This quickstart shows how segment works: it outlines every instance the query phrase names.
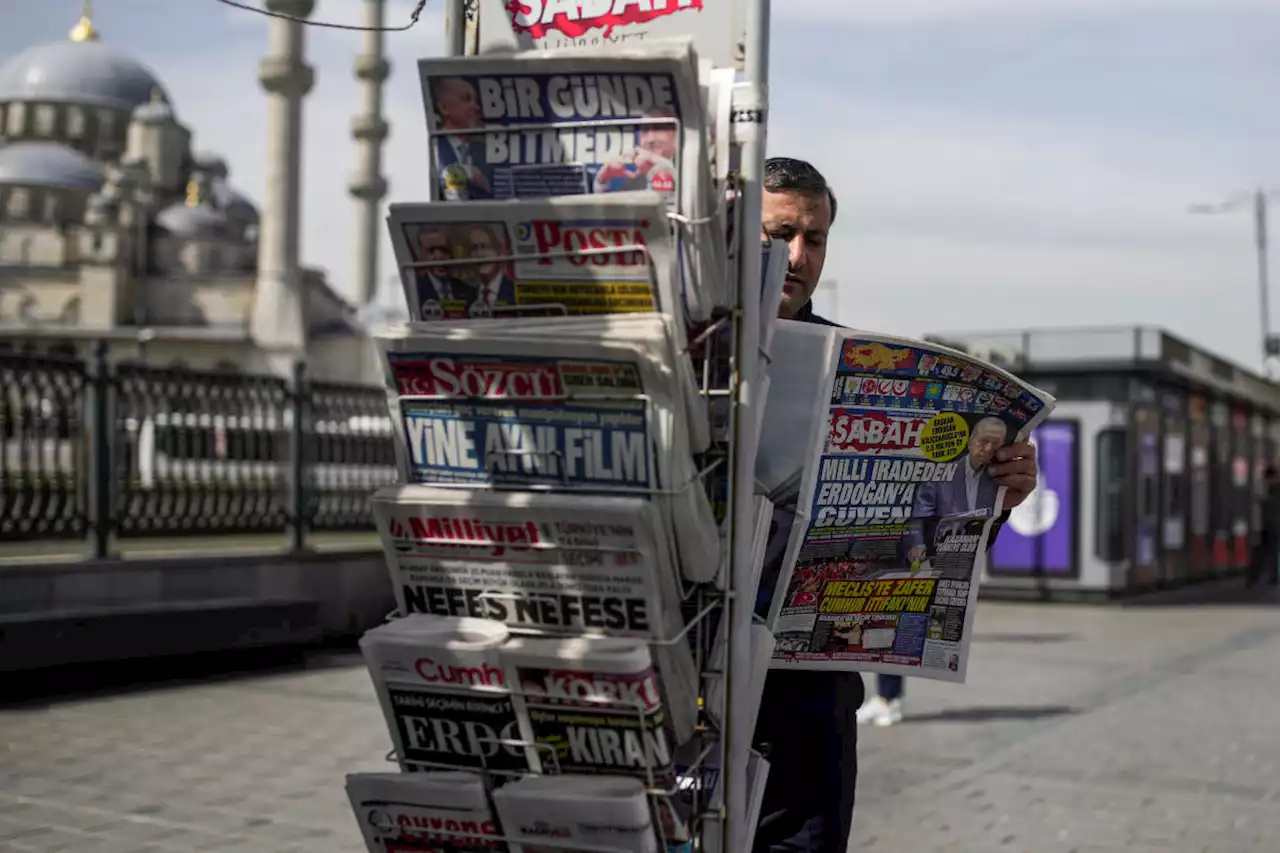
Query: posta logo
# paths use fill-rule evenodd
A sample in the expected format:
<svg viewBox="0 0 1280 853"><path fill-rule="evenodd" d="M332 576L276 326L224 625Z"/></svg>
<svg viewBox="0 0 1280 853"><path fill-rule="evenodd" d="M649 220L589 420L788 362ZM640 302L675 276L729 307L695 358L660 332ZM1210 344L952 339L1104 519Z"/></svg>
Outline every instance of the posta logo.
<svg viewBox="0 0 1280 853"><path fill-rule="evenodd" d="M553 363L538 364L511 362L456 361L448 357L397 360L391 363L399 394L413 396L500 399L533 399L560 398L565 395L558 371Z"/></svg>
<svg viewBox="0 0 1280 853"><path fill-rule="evenodd" d="M837 408L832 413L829 446L834 450L853 450L858 452L877 451L897 451L911 449L918 446L922 428L929 418L925 416L896 416L878 412L855 412Z"/></svg>
<svg viewBox="0 0 1280 853"><path fill-rule="evenodd" d="M603 30L602 35L608 37L615 26L644 23L688 10L701 11L704 0L513 0L504 6L511 18L512 30L518 33L527 32L537 40L555 32L573 38L582 36L593 30Z"/></svg>
<svg viewBox="0 0 1280 853"><path fill-rule="evenodd" d="M546 266L567 262L573 266L639 266L645 264L645 252L634 248L616 252L598 251L615 248L647 246L643 230L649 226L647 221L619 223L611 222L586 222L535 220L529 223L529 230L536 254L570 253L594 250L589 254L570 254L566 257L541 257L537 264Z"/></svg>

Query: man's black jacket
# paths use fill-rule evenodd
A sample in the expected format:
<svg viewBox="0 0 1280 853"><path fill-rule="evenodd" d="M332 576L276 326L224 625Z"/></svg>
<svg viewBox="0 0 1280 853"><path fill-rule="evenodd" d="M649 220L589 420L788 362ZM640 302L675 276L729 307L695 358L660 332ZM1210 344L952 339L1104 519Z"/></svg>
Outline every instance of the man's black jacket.
<svg viewBox="0 0 1280 853"><path fill-rule="evenodd" d="M756 732L756 744L771 763L753 853L844 853L851 828L857 769L856 736L856 711L865 696L860 673L799 672L771 670L766 680ZM789 526L775 524L764 572L764 588L774 588L768 579L777 577L780 567ZM808 303L794 317L798 321L832 326L837 325L815 314Z"/></svg>

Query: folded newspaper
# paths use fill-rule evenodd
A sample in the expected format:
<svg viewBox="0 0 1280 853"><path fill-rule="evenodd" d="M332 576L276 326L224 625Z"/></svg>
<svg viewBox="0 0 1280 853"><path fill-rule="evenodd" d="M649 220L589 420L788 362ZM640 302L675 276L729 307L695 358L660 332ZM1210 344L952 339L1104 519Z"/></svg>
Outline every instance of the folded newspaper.
<svg viewBox="0 0 1280 853"><path fill-rule="evenodd" d="M990 537L1003 510L1004 491L986 471L999 448L1027 437L1054 409L1053 397L1000 369L962 353L937 345L850 330L782 321L775 340L771 371L774 378L761 440L757 475L779 507L797 507L778 577L763 580L773 590L769 618L776 641L773 668L856 670L964 681L978 589Z"/></svg>
<svg viewBox="0 0 1280 853"><path fill-rule="evenodd" d="M568 848L575 851L603 851L607 853L659 853L658 837L653 824L644 786L639 780L624 777L562 775L558 776L532 776L506 785L494 791L493 800L505 836L515 842L510 847L511 853L554 853Z"/></svg>
<svg viewBox="0 0 1280 853"><path fill-rule="evenodd" d="M687 692L688 705L669 718L646 641L621 638L588 638L544 639L515 637L504 646L501 657L507 669L507 681L515 687L516 709L528 720L544 772L634 775L652 785L669 786L673 779L672 757L677 739L672 718L680 718L680 738L691 736L697 712L695 693Z"/></svg>
<svg viewBox="0 0 1280 853"><path fill-rule="evenodd" d="M671 321L661 314L625 318L564 318L515 324L499 321L420 325L379 335L399 470L405 482L488 488L634 495L652 503L674 536L682 576L693 583L713 578L718 566L715 518L691 454L703 410L689 410L689 360L664 361L672 351Z"/></svg>
<svg viewBox="0 0 1280 853"><path fill-rule="evenodd" d="M419 64L431 158L429 177L432 199L449 201L540 198L646 190L665 195L677 223L678 246L686 285L684 299L691 315L700 318L726 299L724 248L708 155L697 60L691 41L683 37L638 45L578 50L535 50L503 55L422 59Z"/></svg>
<svg viewBox="0 0 1280 853"><path fill-rule="evenodd" d="M369 853L411 853L483 850L499 851L505 849L480 776L463 772L401 774L381 773L359 773L346 775L346 790Z"/></svg>
<svg viewBox="0 0 1280 853"><path fill-rule="evenodd" d="M557 494L469 492L409 485L384 488L373 495L372 505L390 571L399 612L492 619L512 629L563 637L584 635L638 638L650 642L667 708L672 712L672 724L687 730L691 721L676 717L677 710L695 706L698 681L689 644L685 641L669 534L649 502L636 498Z"/></svg>
<svg viewBox="0 0 1280 853"><path fill-rule="evenodd" d="M497 774L515 775L539 767L533 750L517 745L529 739L509 693L498 651L509 635L505 624L476 618L412 614L367 631L359 643L387 724L400 766L407 771L441 768L479 769Z"/></svg>
<svg viewBox="0 0 1280 853"><path fill-rule="evenodd" d="M459 202L454 204L400 203L389 206L388 228L411 319L421 321L460 319L651 312L680 313L678 262L664 203L660 195L649 191L607 195L497 202Z"/></svg>

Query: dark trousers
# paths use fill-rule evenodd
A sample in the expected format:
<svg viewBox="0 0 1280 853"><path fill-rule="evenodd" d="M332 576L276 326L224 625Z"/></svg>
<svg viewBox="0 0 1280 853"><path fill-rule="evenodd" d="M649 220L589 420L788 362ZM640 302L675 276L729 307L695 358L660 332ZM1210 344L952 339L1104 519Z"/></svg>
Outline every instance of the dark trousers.
<svg viewBox="0 0 1280 853"><path fill-rule="evenodd" d="M1264 580L1271 585L1277 585L1280 581L1280 577L1277 573L1277 561L1280 556L1280 550L1275 531L1263 531L1258 544L1254 547L1247 576L1247 586L1253 586L1260 580Z"/></svg>
<svg viewBox="0 0 1280 853"><path fill-rule="evenodd" d="M877 675L877 694L886 701L892 701L896 699L900 699L904 691L904 680L902 676L886 675Z"/></svg>
<svg viewBox="0 0 1280 853"><path fill-rule="evenodd" d="M852 826L857 771L856 712L865 695L860 674L772 670L768 675L762 697L755 739L756 747L771 764L752 853L845 853Z"/></svg>

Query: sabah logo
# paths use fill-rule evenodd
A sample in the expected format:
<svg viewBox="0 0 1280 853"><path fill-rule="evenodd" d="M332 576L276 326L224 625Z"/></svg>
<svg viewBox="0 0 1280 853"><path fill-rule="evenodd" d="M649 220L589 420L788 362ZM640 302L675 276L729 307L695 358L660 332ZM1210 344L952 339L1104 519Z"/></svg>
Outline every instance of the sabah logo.
<svg viewBox="0 0 1280 853"><path fill-rule="evenodd" d="M503 6L510 16L512 30L517 33L527 33L537 40L556 33L573 38L580 37L593 30L602 30L602 35L608 37L614 27L632 24L641 24L689 10L701 12L704 0L512 0Z"/></svg>

